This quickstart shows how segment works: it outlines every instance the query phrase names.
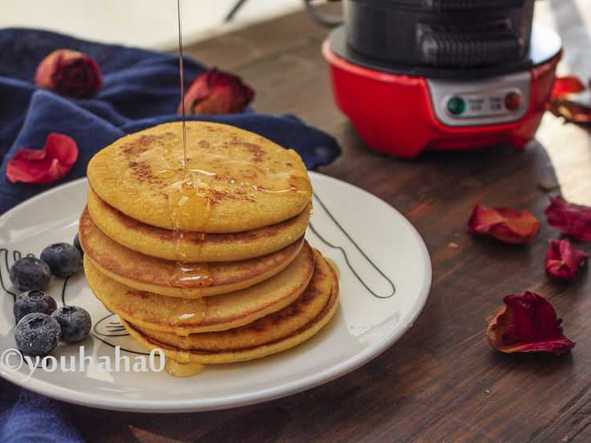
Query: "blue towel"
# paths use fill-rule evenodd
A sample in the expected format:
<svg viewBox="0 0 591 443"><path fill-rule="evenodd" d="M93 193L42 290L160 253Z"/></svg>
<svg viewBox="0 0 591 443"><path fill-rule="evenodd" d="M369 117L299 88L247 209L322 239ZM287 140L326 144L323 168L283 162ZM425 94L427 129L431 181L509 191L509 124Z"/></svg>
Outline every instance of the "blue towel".
<svg viewBox="0 0 591 443"><path fill-rule="evenodd" d="M86 164L95 152L123 135L163 122L177 120L176 111L179 99L178 82L178 61L176 56L120 46L93 43L50 32L20 29L0 30L0 157L2 164L0 171L0 214L26 199L53 186L85 175ZM0 442L29 441L79 441L80 437L68 422L63 408L58 402L11 387L6 381L0 381ZM260 134L284 146L291 147L299 152L309 169L328 164L339 155L340 149L332 137L307 125L294 116L276 116L260 114L250 110L245 113L211 117L191 117L196 120L206 120L231 124ZM99 63L103 74L104 84L97 96L92 99L79 100L62 97L51 92L37 89L32 81L38 63L49 53L58 48L68 48L88 53ZM7 162L20 147L41 148L50 132L64 133L75 139L80 151L79 160L65 178L51 185L11 184L5 175ZM202 65L188 58L184 61L187 84L205 69ZM43 431L46 440L39 440L36 433Z"/></svg>
<svg viewBox="0 0 591 443"><path fill-rule="evenodd" d="M48 188L48 186L9 183L5 175L7 161L21 147L41 148L50 132L64 133L75 139L80 150L80 157L73 169L60 183L84 176L87 162L95 152L123 135L163 122L178 120L176 113L179 100L178 79L178 61L176 56L125 47L92 43L49 32L17 29L0 30L0 155L3 159L0 171L0 214L26 199ZM250 110L244 113L220 116L195 116L190 119L227 123L258 133L280 144L298 151L310 170L331 162L341 153L333 137L307 125L294 116L276 116L260 114ZM36 89L32 81L37 64L50 52L58 48L69 48L88 53L98 62L103 73L104 85L95 98L82 100L65 98L48 91ZM190 59L184 62L187 85L205 67Z"/></svg>

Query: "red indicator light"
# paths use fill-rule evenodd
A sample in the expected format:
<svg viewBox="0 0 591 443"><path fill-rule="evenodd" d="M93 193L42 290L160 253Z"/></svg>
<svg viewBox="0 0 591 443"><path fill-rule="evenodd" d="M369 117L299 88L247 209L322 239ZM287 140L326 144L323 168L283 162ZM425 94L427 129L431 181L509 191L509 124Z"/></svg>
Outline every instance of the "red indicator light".
<svg viewBox="0 0 591 443"><path fill-rule="evenodd" d="M505 106L509 111L513 111L518 110L521 104L521 96L519 93L515 92L509 92L505 97Z"/></svg>

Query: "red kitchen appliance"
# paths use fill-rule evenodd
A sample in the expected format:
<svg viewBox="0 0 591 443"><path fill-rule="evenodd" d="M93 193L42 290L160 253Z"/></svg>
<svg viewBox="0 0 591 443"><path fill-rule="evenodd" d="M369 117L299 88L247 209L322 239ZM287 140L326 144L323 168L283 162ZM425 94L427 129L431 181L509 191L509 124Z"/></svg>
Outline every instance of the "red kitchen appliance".
<svg viewBox="0 0 591 443"><path fill-rule="evenodd" d="M323 54L329 64L334 96L338 107L345 113L368 146L378 151L403 157L415 157L425 150L465 150L506 143L521 149L533 138L542 118L555 76L555 69L561 55L561 41L555 32L532 25L535 0L344 0L344 23L333 31L323 46Z"/></svg>

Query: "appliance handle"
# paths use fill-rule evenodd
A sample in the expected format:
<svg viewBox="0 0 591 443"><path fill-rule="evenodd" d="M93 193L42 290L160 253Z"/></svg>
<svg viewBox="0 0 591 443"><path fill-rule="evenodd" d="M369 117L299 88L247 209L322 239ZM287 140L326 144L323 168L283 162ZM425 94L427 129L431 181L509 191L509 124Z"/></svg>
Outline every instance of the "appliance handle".
<svg viewBox="0 0 591 443"><path fill-rule="evenodd" d="M343 18L340 16L323 14L319 12L314 4L314 0L304 0L304 4L308 13L312 19L321 25L327 28L333 28L339 26L343 23ZM327 0L330 2L336 2L342 0Z"/></svg>

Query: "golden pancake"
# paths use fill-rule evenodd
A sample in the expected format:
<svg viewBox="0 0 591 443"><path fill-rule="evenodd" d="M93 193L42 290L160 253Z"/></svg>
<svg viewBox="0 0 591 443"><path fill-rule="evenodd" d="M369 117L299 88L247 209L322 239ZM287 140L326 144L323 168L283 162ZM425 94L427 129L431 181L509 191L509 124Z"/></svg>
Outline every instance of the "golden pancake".
<svg viewBox="0 0 591 443"><path fill-rule="evenodd" d="M333 271L318 253L316 260L316 268L315 273L306 291L292 304L281 310L262 318L251 324L239 328L226 331L191 335L187 337L178 337L173 334L167 334L146 329L123 320L122 322L130 334L150 349L158 348L163 350L168 358L181 362L192 362L204 364L217 364L251 360L286 350L295 346L310 338L326 325L336 312L338 296L338 282Z"/></svg>
<svg viewBox="0 0 591 443"><path fill-rule="evenodd" d="M251 287L228 294L191 300L168 297L131 289L111 279L100 272L85 254L84 266L88 283L96 296L111 311L123 318L149 330L168 332L180 335L186 335L197 332L220 331L245 325L283 308L299 297L306 288L314 272L314 255L310 247L306 244L298 256L286 269L270 279Z"/></svg>
<svg viewBox="0 0 591 443"><path fill-rule="evenodd" d="M291 245L277 252L262 257L235 262L207 263L178 263L148 256L131 250L115 242L100 231L85 210L80 218L79 231L80 242L86 255L103 274L131 288L172 297L195 298L226 293L249 287L269 278L285 269L297 256L304 242L303 238Z"/></svg>
<svg viewBox="0 0 591 443"><path fill-rule="evenodd" d="M310 218L311 205L307 206L304 211L295 217L281 223L258 229L239 233L223 234L207 234L187 231L176 233L170 230L150 226L135 220L106 204L89 188L88 195L88 210L93 221L104 233L117 242L131 249L153 257L191 262L211 262L243 260L269 254L279 250L295 242L304 235Z"/></svg>
<svg viewBox="0 0 591 443"><path fill-rule="evenodd" d="M189 121L186 125L186 152L183 147L181 122L165 123L121 138L96 154L89 163L87 173L91 187L105 202L132 218L147 224L171 230L175 229L211 233L228 233L252 230L282 222L300 214L311 201L312 189L304 163L295 151L286 149L256 134L224 124Z"/></svg>

